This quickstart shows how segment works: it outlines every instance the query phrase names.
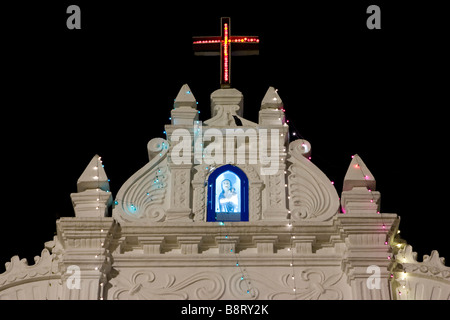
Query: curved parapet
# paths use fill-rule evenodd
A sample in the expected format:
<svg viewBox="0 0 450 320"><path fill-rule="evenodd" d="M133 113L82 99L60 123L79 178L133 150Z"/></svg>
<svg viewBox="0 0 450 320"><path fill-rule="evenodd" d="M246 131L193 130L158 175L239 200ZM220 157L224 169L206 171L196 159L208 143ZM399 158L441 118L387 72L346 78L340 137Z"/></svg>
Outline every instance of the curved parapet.
<svg viewBox="0 0 450 320"><path fill-rule="evenodd" d="M20 259L18 255L11 258L10 262L5 263L6 271L0 275L0 300L32 299L34 300L51 299L57 299L62 285L60 272L58 270L58 265L56 255L51 253L47 249L43 249L41 255L34 257L35 264L30 266L26 259Z"/></svg>
<svg viewBox="0 0 450 320"><path fill-rule="evenodd" d="M450 300L450 267L445 266L445 258L439 257L439 253L434 249L430 255L424 255L422 263L417 261L417 253L412 251L411 245L406 245L403 249L399 250L395 257L397 263L392 274L393 280L391 286L394 299L399 300Z"/></svg>

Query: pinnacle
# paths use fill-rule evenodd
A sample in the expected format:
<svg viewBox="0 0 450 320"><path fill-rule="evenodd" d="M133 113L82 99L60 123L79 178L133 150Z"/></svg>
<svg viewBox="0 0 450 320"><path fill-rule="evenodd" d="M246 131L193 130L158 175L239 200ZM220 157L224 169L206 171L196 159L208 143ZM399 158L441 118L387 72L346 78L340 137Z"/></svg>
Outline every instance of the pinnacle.
<svg viewBox="0 0 450 320"><path fill-rule="evenodd" d="M79 178L77 182L77 191L82 192L88 189L96 189L98 188L108 192L109 188L109 182L102 164L101 157L97 155L95 155L90 162L82 174Z"/></svg>
<svg viewBox="0 0 450 320"><path fill-rule="evenodd" d="M181 88L177 96L174 101L174 108L185 107L190 107L195 109L197 104L197 102L191 90L187 84L184 84Z"/></svg>
<svg viewBox="0 0 450 320"><path fill-rule="evenodd" d="M375 190L376 182L374 177L360 157L356 154L351 158L353 158L348 169L346 174L344 178L343 191L349 191L353 189L353 187L366 187L371 190Z"/></svg>
<svg viewBox="0 0 450 320"><path fill-rule="evenodd" d="M283 105L282 101L275 88L273 87L269 87L262 101L261 105L261 109L267 109L265 108L276 109L282 109Z"/></svg>

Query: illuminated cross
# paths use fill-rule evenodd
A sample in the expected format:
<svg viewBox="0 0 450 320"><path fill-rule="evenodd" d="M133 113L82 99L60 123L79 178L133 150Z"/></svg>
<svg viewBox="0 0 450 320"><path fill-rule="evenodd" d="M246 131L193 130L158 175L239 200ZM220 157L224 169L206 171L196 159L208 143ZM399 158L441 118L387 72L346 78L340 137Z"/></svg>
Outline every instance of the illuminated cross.
<svg viewBox="0 0 450 320"><path fill-rule="evenodd" d="M256 36L231 36L230 19L229 17L221 17L221 36L203 37L193 37L193 48L196 55L211 56L220 55L221 66L220 67L221 72L220 79L221 88L229 88L231 84L230 78L231 54L236 55L259 55L259 38Z"/></svg>

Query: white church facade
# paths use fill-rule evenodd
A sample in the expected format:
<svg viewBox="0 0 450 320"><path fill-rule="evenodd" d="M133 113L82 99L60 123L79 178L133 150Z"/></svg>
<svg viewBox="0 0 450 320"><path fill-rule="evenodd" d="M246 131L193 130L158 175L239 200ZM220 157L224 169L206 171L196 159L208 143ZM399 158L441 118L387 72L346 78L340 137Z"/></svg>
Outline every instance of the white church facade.
<svg viewBox="0 0 450 320"><path fill-rule="evenodd" d="M435 250L420 263L411 247L398 234L400 219L397 214L380 212L380 192L376 190L375 178L357 154L350 161L340 195L324 173L309 160L311 145L304 139L289 141L282 101L276 90L271 86L262 100L258 124L243 118L243 94L234 88L222 88L211 93L211 118L203 122L199 120L196 99L188 86L184 84L175 100L170 123L165 126L166 137L151 139L147 146L150 161L126 181L115 196L110 192L108 180L99 156L95 155L78 180L76 193L70 194L76 216L56 220L57 235L44 245L44 249L33 266L15 256L6 265L6 271L0 275L0 299L111 300L136 299L250 300L255 299L390 300L450 300L450 270Z"/></svg>

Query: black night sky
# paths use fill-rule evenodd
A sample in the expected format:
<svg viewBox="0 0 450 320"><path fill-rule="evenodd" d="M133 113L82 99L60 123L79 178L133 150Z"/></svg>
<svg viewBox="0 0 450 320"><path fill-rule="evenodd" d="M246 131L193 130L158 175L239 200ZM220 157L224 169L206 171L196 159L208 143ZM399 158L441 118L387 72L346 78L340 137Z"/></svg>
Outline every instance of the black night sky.
<svg viewBox="0 0 450 320"><path fill-rule="evenodd" d="M201 120L209 119L210 112L209 95L219 87L219 57L194 57L191 42L192 36L220 35L220 16L231 16L233 35L256 35L260 37L260 56L232 58L232 86L244 93L244 117L256 122L261 101L269 86L274 86L282 98L290 124L312 145L312 161L333 181L339 194L352 154L359 154L376 179L381 196L381 212L401 215L400 233L420 256L435 250L450 260L450 250L447 235L449 231L447 158L449 65L448 34L444 37L444 11L431 3L414 6L411 2L373 1L336 1L304 3L278 1L272 4L232 2L149 2L145 6L137 1L116 2L106 1L55 1L43 3L19 3L5 9L2 30L2 106L3 188L0 242L0 273L13 254L28 259L30 265L55 233L57 217L74 216L69 193L76 192L76 181L95 154L101 155L114 197L129 176L148 162L146 144L153 137L163 137L164 125L168 123L173 100L184 83L189 85L198 102ZM366 7L371 4L379 4L382 14L381 30L368 30ZM81 30L68 30L66 9L72 3L81 7Z"/></svg>

